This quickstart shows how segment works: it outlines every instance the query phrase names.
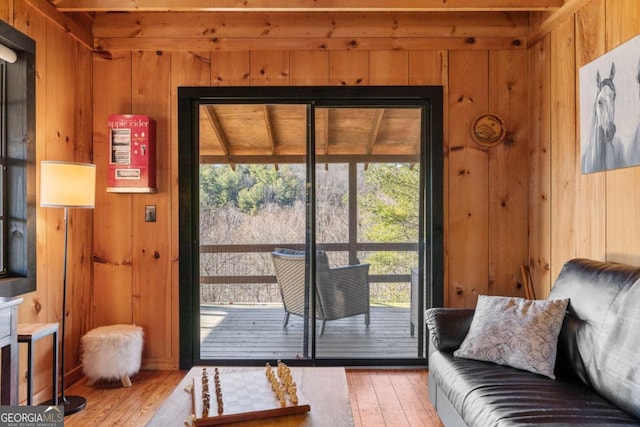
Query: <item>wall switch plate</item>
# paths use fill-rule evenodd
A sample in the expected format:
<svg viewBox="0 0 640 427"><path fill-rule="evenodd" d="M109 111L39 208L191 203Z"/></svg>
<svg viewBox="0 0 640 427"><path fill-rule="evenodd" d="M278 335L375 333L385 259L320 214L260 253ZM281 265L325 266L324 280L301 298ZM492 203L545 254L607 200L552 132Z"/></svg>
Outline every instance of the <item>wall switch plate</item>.
<svg viewBox="0 0 640 427"><path fill-rule="evenodd" d="M156 205L146 205L145 208L145 222L156 222Z"/></svg>

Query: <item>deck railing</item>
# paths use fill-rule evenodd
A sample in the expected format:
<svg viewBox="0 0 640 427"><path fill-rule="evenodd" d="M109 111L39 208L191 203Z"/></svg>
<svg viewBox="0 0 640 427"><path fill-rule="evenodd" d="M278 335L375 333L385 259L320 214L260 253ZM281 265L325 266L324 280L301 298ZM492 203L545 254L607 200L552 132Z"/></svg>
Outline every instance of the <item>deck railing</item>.
<svg viewBox="0 0 640 427"><path fill-rule="evenodd" d="M201 302L228 303L269 303L280 302L280 297L270 255L276 248L286 248L304 250L304 244L252 244L200 245L200 266ZM324 243L316 245L318 249L326 250L332 267L362 262L371 264L369 279L371 287L372 302L395 304L408 304L410 297L410 272L417 264L418 245L413 243ZM393 254L385 266L380 263L380 259L385 254Z"/></svg>

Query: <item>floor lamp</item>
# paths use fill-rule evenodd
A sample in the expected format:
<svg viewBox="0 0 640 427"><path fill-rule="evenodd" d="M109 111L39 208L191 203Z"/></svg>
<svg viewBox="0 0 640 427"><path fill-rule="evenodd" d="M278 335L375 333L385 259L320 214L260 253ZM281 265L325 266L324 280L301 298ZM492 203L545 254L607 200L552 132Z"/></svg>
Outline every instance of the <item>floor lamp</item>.
<svg viewBox="0 0 640 427"><path fill-rule="evenodd" d="M64 414L68 415L83 410L86 406L86 398L79 396L65 396L64 378L65 374L65 331L67 284L67 269L69 208L94 208L95 202L95 182L96 170L95 165L91 164L54 161L41 161L40 207L59 207L64 208L64 220L65 224L64 245L63 294L61 329L62 340L61 347L60 395L57 403L64 406Z"/></svg>

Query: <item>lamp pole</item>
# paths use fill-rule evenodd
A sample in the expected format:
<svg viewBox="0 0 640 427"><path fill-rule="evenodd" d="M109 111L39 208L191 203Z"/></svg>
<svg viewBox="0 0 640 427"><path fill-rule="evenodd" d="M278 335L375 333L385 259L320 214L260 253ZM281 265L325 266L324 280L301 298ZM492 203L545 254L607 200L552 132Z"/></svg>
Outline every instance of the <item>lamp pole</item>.
<svg viewBox="0 0 640 427"><path fill-rule="evenodd" d="M61 391L59 400L60 404L65 405L65 410L68 403L65 396L65 347L64 343L66 335L65 333L66 317L67 271L68 245L68 234L69 208L64 206L64 221L65 225L64 242L64 252L63 275L63 295L62 308L61 331L62 339L63 343L61 347ZM64 414L66 415L66 409Z"/></svg>
<svg viewBox="0 0 640 427"><path fill-rule="evenodd" d="M61 393L59 399L59 404L64 406L64 412L65 416L81 411L86 407L86 398L79 396L65 396L65 330L66 320L67 278L68 239L69 207L64 207L64 220L65 224L64 245L63 287L62 317L61 326L62 341L61 352Z"/></svg>

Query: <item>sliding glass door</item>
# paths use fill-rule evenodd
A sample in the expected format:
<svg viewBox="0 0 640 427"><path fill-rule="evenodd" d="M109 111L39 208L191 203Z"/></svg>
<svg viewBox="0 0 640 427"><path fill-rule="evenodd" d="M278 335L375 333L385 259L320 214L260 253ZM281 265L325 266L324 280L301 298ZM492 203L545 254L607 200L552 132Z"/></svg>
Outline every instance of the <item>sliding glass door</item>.
<svg viewBox="0 0 640 427"><path fill-rule="evenodd" d="M180 88L180 177L181 367L199 364L258 364L279 359L302 364L421 364L425 362L424 308L441 304L441 189L433 185L441 185L441 91L437 88L393 88L353 88L345 92L335 88Z"/></svg>
<svg viewBox="0 0 640 427"><path fill-rule="evenodd" d="M419 272L424 271L418 249L422 244L424 225L421 221L424 184L420 182L422 109L417 107L369 106L320 107L316 109L316 181L315 233L317 245L316 282L323 324L316 340L316 357L336 359L391 358L409 358L421 356L419 344L423 342L422 332L417 332L417 313L424 311L424 301L417 293ZM364 141L360 146L354 146L351 141Z"/></svg>

